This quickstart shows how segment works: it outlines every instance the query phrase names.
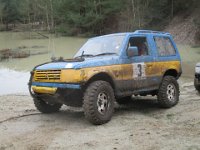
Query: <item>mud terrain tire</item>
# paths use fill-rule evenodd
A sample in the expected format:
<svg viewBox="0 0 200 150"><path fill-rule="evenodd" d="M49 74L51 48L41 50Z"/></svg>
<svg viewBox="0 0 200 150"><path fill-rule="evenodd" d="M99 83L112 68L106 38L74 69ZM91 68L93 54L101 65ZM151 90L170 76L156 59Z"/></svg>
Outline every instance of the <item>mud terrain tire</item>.
<svg viewBox="0 0 200 150"><path fill-rule="evenodd" d="M174 106L178 103L179 99L180 92L179 90L179 86L177 80L176 81L175 77L171 76L165 76L163 79L158 92L158 103L159 103L161 107L165 108L169 108Z"/></svg>
<svg viewBox="0 0 200 150"><path fill-rule="evenodd" d="M199 80L195 78L194 81L194 85L196 90L200 93L200 85L197 85L198 81Z"/></svg>
<svg viewBox="0 0 200 150"><path fill-rule="evenodd" d="M106 123L111 120L112 115L114 111L114 103L115 99L113 90L110 84L107 82L99 80L92 83L88 86L84 94L83 106L84 112L86 119L92 123L92 124L99 125Z"/></svg>
<svg viewBox="0 0 200 150"><path fill-rule="evenodd" d="M58 112L62 105L62 104L57 103L55 104L49 104L42 100L42 99L38 97L33 99L35 106L40 112L45 113L49 113Z"/></svg>

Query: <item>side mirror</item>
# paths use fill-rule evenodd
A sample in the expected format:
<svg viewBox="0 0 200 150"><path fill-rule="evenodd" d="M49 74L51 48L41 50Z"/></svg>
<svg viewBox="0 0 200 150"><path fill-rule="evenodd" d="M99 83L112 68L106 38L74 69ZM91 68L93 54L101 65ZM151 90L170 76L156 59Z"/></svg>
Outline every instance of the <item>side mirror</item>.
<svg viewBox="0 0 200 150"><path fill-rule="evenodd" d="M139 55L138 48L139 47L134 47L136 46L132 47L128 47L127 53L128 57L132 57L137 56Z"/></svg>

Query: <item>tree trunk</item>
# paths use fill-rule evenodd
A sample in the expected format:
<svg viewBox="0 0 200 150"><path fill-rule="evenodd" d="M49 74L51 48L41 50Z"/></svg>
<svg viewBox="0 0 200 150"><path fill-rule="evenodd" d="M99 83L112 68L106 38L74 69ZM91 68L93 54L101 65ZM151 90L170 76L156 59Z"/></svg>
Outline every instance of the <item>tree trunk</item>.
<svg viewBox="0 0 200 150"><path fill-rule="evenodd" d="M171 21L173 19L174 9L174 0L171 0Z"/></svg>
<svg viewBox="0 0 200 150"><path fill-rule="evenodd" d="M103 20L101 20L100 23L99 34L102 35L104 28L103 24ZM100 17L102 13L102 7L101 0L99 0L99 13Z"/></svg>
<svg viewBox="0 0 200 150"><path fill-rule="evenodd" d="M3 26L3 17L1 15L0 21L1 19L1 23Z"/></svg>
<svg viewBox="0 0 200 150"><path fill-rule="evenodd" d="M53 7L52 0L49 0L50 2L51 14L50 12L51 16L51 30L54 31L54 14Z"/></svg>
<svg viewBox="0 0 200 150"><path fill-rule="evenodd" d="M9 29L9 24L10 23L6 22L6 31L10 30Z"/></svg>
<svg viewBox="0 0 200 150"><path fill-rule="evenodd" d="M131 19L131 23L129 31L130 29L131 31L134 27L134 24L136 16L136 10L135 12L136 8L135 4L136 4L134 0L131 0L132 10L131 17L133 14L133 19Z"/></svg>
<svg viewBox="0 0 200 150"><path fill-rule="evenodd" d="M141 18L140 13L140 9L139 0L137 0L137 4L138 16L138 26L140 30L141 26L141 19L140 16Z"/></svg>
<svg viewBox="0 0 200 150"><path fill-rule="evenodd" d="M49 17L48 10L48 6L46 4L46 17L47 29L49 32L51 30L49 22Z"/></svg>

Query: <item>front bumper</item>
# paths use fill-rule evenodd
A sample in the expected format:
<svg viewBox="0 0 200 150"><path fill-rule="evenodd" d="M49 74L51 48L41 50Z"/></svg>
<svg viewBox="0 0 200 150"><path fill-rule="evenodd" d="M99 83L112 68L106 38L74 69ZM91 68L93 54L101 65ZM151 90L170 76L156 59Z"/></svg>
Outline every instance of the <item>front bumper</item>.
<svg viewBox="0 0 200 150"><path fill-rule="evenodd" d="M36 93L47 94L52 94L56 93L56 92L58 88L63 89L70 89L77 90L81 89L81 85L79 84L75 84L59 83L53 83L37 82L32 82L31 85L32 90Z"/></svg>
<svg viewBox="0 0 200 150"><path fill-rule="evenodd" d="M83 93L81 89L81 85L79 84L71 84L55 83L51 83L35 82L31 82L29 85L29 89L30 93L33 98L37 98L39 97L43 100L49 103L58 103L65 104L69 106L77 107L81 107L83 103L82 100L83 102L82 96L83 98Z"/></svg>
<svg viewBox="0 0 200 150"><path fill-rule="evenodd" d="M45 87L35 86L30 87L32 88L32 89L35 93L46 94L55 94L57 90L57 88L51 87Z"/></svg>
<svg viewBox="0 0 200 150"><path fill-rule="evenodd" d="M36 86L47 87L62 88L76 89L80 89L81 87L81 85L79 84L74 84L60 83L53 83L39 82L32 82L32 84L31 82L32 86Z"/></svg>

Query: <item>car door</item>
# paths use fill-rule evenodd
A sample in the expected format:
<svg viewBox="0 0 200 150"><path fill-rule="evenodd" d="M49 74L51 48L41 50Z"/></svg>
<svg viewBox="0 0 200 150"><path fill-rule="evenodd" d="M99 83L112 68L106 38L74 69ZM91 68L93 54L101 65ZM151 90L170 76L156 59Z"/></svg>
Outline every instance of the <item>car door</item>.
<svg viewBox="0 0 200 150"><path fill-rule="evenodd" d="M127 53L125 58L124 56L124 59L124 67L122 67L123 71L123 77L125 82L124 89L127 91L143 91L147 90L153 86L155 84L156 80L154 80L155 73L154 64L154 54L152 51L150 43L148 36L134 35L129 37L127 45L127 50L129 46L130 47L137 47L138 49L138 54L132 57L128 57Z"/></svg>

